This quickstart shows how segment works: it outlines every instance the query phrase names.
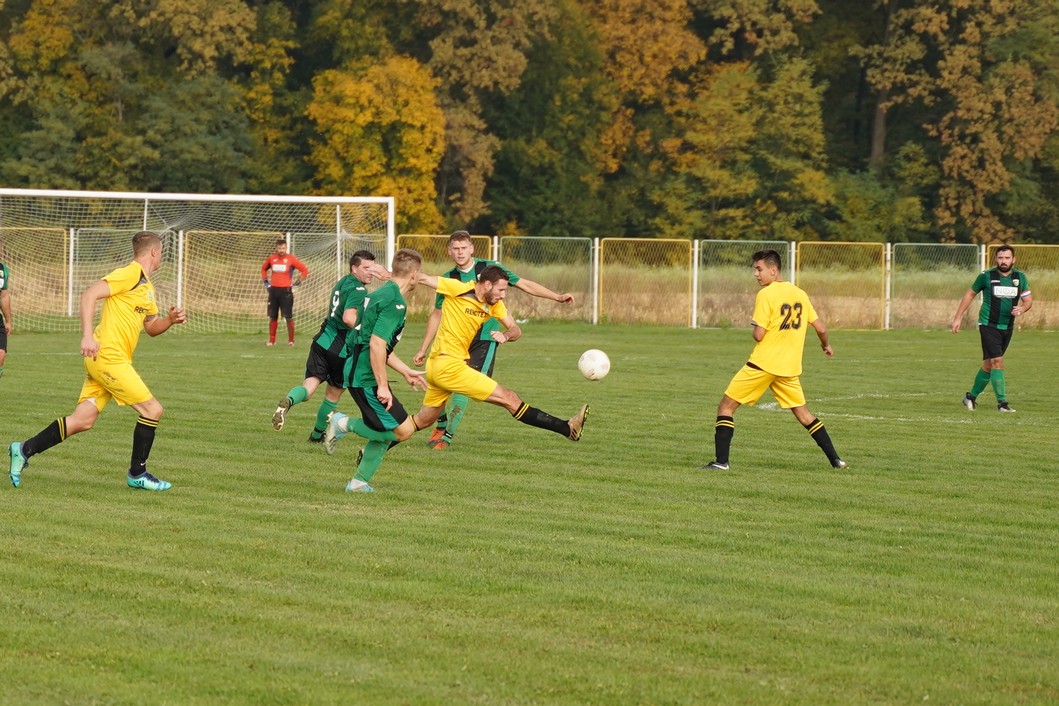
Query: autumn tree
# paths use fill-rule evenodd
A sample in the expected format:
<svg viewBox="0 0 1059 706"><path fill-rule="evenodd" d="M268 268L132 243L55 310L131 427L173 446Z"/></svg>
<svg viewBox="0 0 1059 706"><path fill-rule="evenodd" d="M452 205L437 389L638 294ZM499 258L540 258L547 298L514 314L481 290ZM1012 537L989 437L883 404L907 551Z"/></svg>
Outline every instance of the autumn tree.
<svg viewBox="0 0 1059 706"><path fill-rule="evenodd" d="M674 163L672 179L655 195L665 207L656 224L667 234L717 238L773 238L802 239L823 234L822 216L831 200L821 111L822 87L813 81L813 67L797 54L795 25L813 16L815 2L755 2L749 0L735 3L699 2L709 12L712 65L697 75L692 99L673 105L678 127L666 144Z"/></svg>
<svg viewBox="0 0 1059 706"><path fill-rule="evenodd" d="M485 103L500 99L517 88L527 64L526 53L536 40L545 37L555 11L553 0L524 0L514 3L504 0L415 0L417 34L413 38L414 46L399 45L410 53L422 46L429 46L429 55L422 60L438 82L438 102L445 115L445 153L436 175L438 206L452 225L464 224L490 210L484 187L494 168L494 155L501 144L482 115Z"/></svg>
<svg viewBox="0 0 1059 706"><path fill-rule="evenodd" d="M310 161L315 170L317 189L322 194L383 194L395 197L398 205L399 227L406 232L435 232L443 223L437 206L434 180L444 148L444 116L437 102L436 81L425 67L413 58L394 56L384 62L324 71L315 77L313 97L306 114L315 126L318 136L312 140Z"/></svg>
<svg viewBox="0 0 1059 706"><path fill-rule="evenodd" d="M1054 12L1054 3L1037 3L1026 0L938 0L893 11L891 19L892 36L886 44L868 48L865 53L871 84L890 97L890 104L918 104L928 112L922 128L940 147L941 180L935 211L936 222L948 241L967 238L980 243L1011 238L1015 233L996 215L992 203L1012 186L1014 164L1038 157L1059 123L1055 98L1042 95L1042 68L1055 65L1054 40L1049 54L1027 51L1026 33L1038 34L1049 5Z"/></svg>

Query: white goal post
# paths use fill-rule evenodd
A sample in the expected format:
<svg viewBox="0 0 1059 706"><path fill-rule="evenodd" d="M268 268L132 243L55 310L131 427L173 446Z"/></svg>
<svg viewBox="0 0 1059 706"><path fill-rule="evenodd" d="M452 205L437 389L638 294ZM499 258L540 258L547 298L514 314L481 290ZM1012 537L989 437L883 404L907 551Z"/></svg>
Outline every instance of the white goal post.
<svg viewBox="0 0 1059 706"><path fill-rule="evenodd" d="M274 249L276 239L282 238L311 271L305 283L295 290L295 317L302 337L323 318L333 282L348 273L348 257L358 249L371 250L381 262L390 263L395 248L394 203L393 197L335 197L216 195L71 191L0 188L0 261L9 267L14 321L18 331L79 332L79 296L88 285L131 260L131 237L143 229L161 234L165 247L162 267L152 276L161 309L181 305L188 313L187 331L253 333L267 330L266 308L267 294L260 278L261 266Z"/></svg>

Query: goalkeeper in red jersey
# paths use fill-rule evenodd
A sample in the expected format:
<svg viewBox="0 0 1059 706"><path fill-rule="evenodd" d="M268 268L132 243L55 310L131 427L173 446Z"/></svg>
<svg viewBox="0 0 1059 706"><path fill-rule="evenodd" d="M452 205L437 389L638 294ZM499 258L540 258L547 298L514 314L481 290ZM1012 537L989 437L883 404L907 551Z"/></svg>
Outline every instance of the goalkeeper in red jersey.
<svg viewBox="0 0 1059 706"><path fill-rule="evenodd" d="M269 339L266 346L275 346L279 315L282 314L286 322L288 335L288 345L293 347L295 332L293 317L293 287L308 279L309 272L308 267L292 254L288 253L288 246L285 239L280 238L275 241L275 252L266 259L261 268L261 276L268 293ZM300 280L293 279L294 270L300 273Z"/></svg>

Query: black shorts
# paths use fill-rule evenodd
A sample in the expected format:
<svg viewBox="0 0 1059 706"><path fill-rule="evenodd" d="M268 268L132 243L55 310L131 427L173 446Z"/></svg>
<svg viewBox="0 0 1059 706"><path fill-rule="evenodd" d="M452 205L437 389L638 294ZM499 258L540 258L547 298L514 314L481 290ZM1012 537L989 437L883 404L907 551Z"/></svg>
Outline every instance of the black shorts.
<svg viewBox="0 0 1059 706"><path fill-rule="evenodd" d="M1002 330L988 326L979 326L983 355L983 360L1001 357L1005 354L1006 350L1010 343L1013 332L1012 328Z"/></svg>
<svg viewBox="0 0 1059 706"><path fill-rule="evenodd" d="M280 314L289 321L292 318L294 298L292 288L286 287L270 287L268 291L268 318L271 320L276 320Z"/></svg>
<svg viewBox="0 0 1059 706"><path fill-rule="evenodd" d="M304 378L316 378L338 388L344 388L344 371L346 359L339 355L328 351L314 341L312 342L306 362Z"/></svg>
<svg viewBox="0 0 1059 706"><path fill-rule="evenodd" d="M7 343L8 337L4 323L3 317L0 317L0 350L7 351Z"/></svg>
<svg viewBox="0 0 1059 706"><path fill-rule="evenodd" d="M499 344L493 340L485 340L478 338L473 341L469 349L469 359L466 361L468 366L483 373L489 377L492 377L495 364L495 354Z"/></svg>
<svg viewBox="0 0 1059 706"><path fill-rule="evenodd" d="M350 387L349 391L360 410L363 421L370 429L377 431L391 431L401 425L409 416L395 395L392 398L390 409L386 409L376 396L376 388L364 388Z"/></svg>

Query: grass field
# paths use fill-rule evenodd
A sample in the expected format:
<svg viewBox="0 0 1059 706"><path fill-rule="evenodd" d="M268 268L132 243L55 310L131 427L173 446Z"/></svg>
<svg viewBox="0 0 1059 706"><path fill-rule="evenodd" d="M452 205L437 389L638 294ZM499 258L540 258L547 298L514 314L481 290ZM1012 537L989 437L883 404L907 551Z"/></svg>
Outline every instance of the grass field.
<svg viewBox="0 0 1059 706"><path fill-rule="evenodd" d="M0 704L869 704L873 703L1010 704L1059 702L1059 436L1055 419L1058 333L1017 333L1007 360L1009 397L1018 414L998 415L988 392L973 415L958 404L980 357L976 332L832 332L837 357L828 361L810 340L803 379L813 411L825 421L849 469L835 472L803 429L771 401L739 411L730 473L695 471L712 458L713 418L722 389L751 349L750 332L529 323L523 340L501 350L496 376L535 406L564 417L591 401L592 415L579 444L513 421L500 409L476 404L447 453L428 450L424 435L390 452L374 481L375 495L346 495L357 445L346 438L332 458L305 440L318 400L294 408L282 433L269 426L276 400L301 378L309 335L295 348L265 349L260 336L194 336L178 333L141 341L137 367L166 407L149 468L175 485L167 494L129 490L124 485L135 413L108 407L96 428L32 459L20 489L0 488ZM77 335L15 333L0 391L2 441L23 440L72 407L82 378ZM576 359L589 346L609 351L614 370L602 383L579 378ZM414 325L397 351L410 360L423 329ZM417 408L419 395L402 392L406 407Z"/></svg>

